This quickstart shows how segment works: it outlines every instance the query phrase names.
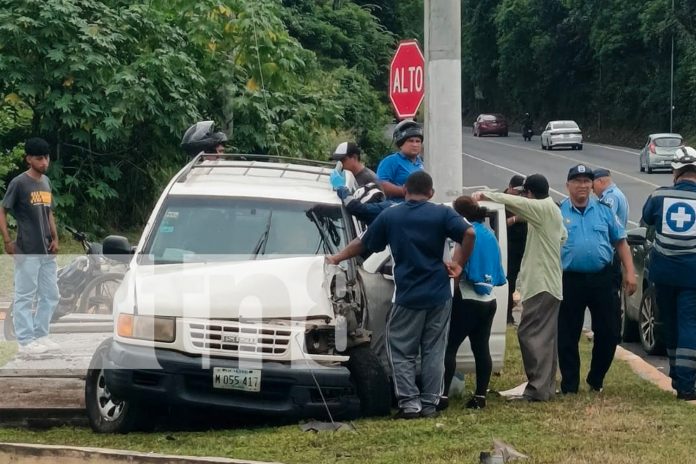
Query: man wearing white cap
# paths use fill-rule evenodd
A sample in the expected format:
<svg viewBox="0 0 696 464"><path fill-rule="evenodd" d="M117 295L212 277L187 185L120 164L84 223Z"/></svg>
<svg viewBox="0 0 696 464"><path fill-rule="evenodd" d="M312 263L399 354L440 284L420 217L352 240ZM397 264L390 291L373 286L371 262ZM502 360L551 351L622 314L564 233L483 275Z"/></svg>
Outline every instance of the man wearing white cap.
<svg viewBox="0 0 696 464"><path fill-rule="evenodd" d="M377 184L377 177L375 173L361 162L361 151L357 144L350 142L341 142L336 148L331 158L335 161L341 161L344 169L352 173L358 186L361 187L372 182Z"/></svg>

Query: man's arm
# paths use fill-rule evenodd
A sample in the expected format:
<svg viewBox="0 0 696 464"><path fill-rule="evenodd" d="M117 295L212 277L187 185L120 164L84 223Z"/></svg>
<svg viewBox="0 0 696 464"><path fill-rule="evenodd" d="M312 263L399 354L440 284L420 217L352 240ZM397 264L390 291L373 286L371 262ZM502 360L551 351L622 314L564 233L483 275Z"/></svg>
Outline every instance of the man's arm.
<svg viewBox="0 0 696 464"><path fill-rule="evenodd" d="M342 261L349 259L362 254L365 250L365 246L359 238L356 238L349 243L345 248L334 255L328 256L326 257L326 261L330 264L338 265Z"/></svg>
<svg viewBox="0 0 696 464"><path fill-rule="evenodd" d="M626 239L622 239L614 245L623 267L623 286L627 295L632 295L637 290L637 284L632 256L628 245Z"/></svg>
<svg viewBox="0 0 696 464"><path fill-rule="evenodd" d="M532 224L538 224L542 223L544 219L535 206L539 203L524 197L496 192L475 192L472 196L475 200L486 199L504 204L515 215Z"/></svg>
<svg viewBox="0 0 696 464"><path fill-rule="evenodd" d="M641 224L652 225L655 223L653 211L655 207L656 200L650 195L646 201L643 207L642 213Z"/></svg>
<svg viewBox="0 0 696 464"><path fill-rule="evenodd" d="M453 261L446 264L448 270L449 276L456 279L461 275L464 266L471 255L475 241L476 236L473 227L469 227L465 232L461 244L456 245L453 255Z"/></svg>
<svg viewBox="0 0 696 464"><path fill-rule="evenodd" d="M388 181L384 180L380 180L380 186L388 197L404 197L404 191L403 187L394 184Z"/></svg>
<svg viewBox="0 0 696 464"><path fill-rule="evenodd" d="M55 254L58 252L59 246L57 230L54 214L52 209L50 209L48 216L50 228L51 236L51 243L48 250L51 253Z"/></svg>
<svg viewBox="0 0 696 464"><path fill-rule="evenodd" d="M12 241L8 229L6 211L4 207L0 206L0 231L2 235L4 245L4 249L7 254L11 255L15 253L14 243Z"/></svg>

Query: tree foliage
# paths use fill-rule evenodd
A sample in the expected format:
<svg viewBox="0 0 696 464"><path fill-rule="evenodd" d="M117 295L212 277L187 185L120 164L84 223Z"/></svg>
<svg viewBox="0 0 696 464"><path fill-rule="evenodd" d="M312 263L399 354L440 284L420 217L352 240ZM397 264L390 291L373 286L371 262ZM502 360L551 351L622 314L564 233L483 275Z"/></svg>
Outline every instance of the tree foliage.
<svg viewBox="0 0 696 464"><path fill-rule="evenodd" d="M318 9L316 23L304 21L308 31L329 30L336 42L334 50L317 41L314 48L302 44L286 24L289 18L299 18L294 10L275 0L140 0L3 0L0 16L0 96L6 103L27 108L29 121L12 123L14 137L0 135L3 151L17 153L18 141L29 135L42 135L55 147L56 157L50 168L62 222L94 229L95 225L125 227L143 222L164 183L186 161L177 144L185 129L199 119L213 119L230 137L230 151L324 158L340 132L364 138L366 128L354 125L373 123L385 117L384 107L370 84L377 82L391 37L369 12L351 3ZM3 157L0 176L6 178L23 167L17 158ZM351 19L343 32L338 28L342 9ZM346 77L346 67L350 67L353 78ZM360 37L349 41L349 33Z"/></svg>
<svg viewBox="0 0 696 464"><path fill-rule="evenodd" d="M492 111L507 112L513 119L525 112L531 112L539 122L554 118L572 118L577 120L592 134L619 130L635 135L632 141L641 140L646 131L669 131L670 53L672 36L675 40L675 130L691 133L696 123L694 64L696 56L696 40L693 32L696 25L696 7L694 3L676 0L673 15L670 0L647 0L640 2L624 0L463 0L462 46L463 106L467 112Z"/></svg>

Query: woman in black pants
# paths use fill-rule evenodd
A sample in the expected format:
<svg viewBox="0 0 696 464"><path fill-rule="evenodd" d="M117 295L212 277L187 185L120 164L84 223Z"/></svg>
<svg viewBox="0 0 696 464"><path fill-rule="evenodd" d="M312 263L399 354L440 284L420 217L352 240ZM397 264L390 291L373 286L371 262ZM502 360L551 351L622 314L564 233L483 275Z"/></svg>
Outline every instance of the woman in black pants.
<svg viewBox="0 0 696 464"><path fill-rule="evenodd" d="M496 299L492 290L493 286L504 284L505 276L501 263L500 252L497 241L492 231L483 224L487 213L485 208L479 206L477 202L468 196L461 196L453 203L454 209L473 224L477 238L469 263L461 276L459 284L455 291L452 308L448 342L445 357L445 393L449 390L456 366L456 354L464 338L469 338L476 365L476 389L474 395L466 404L466 408L477 409L485 408L486 397L492 370L492 362L489 346L491 329L496 310ZM480 282L479 274L493 276L491 281ZM481 288L487 288L488 294Z"/></svg>

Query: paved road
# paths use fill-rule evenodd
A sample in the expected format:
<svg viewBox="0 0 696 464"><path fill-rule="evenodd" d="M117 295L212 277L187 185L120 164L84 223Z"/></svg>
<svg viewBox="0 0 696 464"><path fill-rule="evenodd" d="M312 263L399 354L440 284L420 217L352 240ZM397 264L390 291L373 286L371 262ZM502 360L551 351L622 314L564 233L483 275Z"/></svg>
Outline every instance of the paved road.
<svg viewBox="0 0 696 464"><path fill-rule="evenodd" d="M568 169L578 163L584 163L593 169L601 167L611 170L614 180L627 196L630 205L629 228L636 227L641 215L641 210L646 197L659 186L672 184L672 176L668 171L651 174L638 172L638 151L625 148L591 144L585 143L583 151L564 149L549 151L541 150L538 135L530 142L525 142L520 135L512 134L508 137L473 137L465 127L463 139L463 186L484 186L503 190L513 174L527 175L537 173L545 175L549 181L554 199L559 200L566 195L565 183ZM666 373L668 364L666 357L646 356L639 344L632 343L622 345Z"/></svg>
<svg viewBox="0 0 696 464"><path fill-rule="evenodd" d="M463 140L464 186L486 185L493 188L503 189L513 174L527 175L539 172L548 178L554 198L558 200L566 194L565 183L568 169L575 164L582 162L594 169L601 167L609 169L612 173L615 181L627 196L631 208L629 218L634 227L639 220L642 206L647 196L657 187L670 184L672 178L670 172L661 172L653 174L640 173L638 167L638 151L630 149L589 144L585 144L583 151L578 151L562 149L550 151L541 150L538 136L530 142L524 142L521 137L513 134L506 138L500 137L472 137L465 128Z"/></svg>

